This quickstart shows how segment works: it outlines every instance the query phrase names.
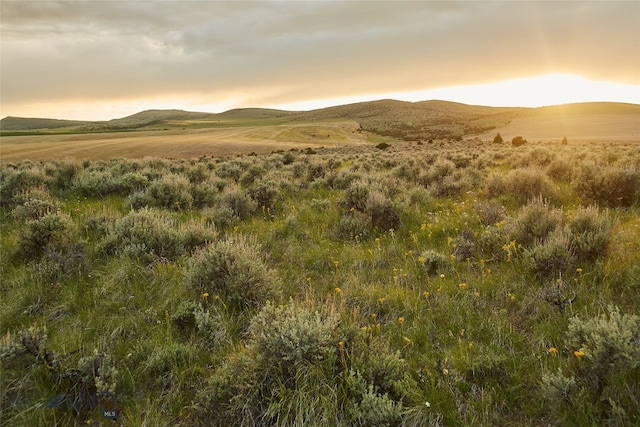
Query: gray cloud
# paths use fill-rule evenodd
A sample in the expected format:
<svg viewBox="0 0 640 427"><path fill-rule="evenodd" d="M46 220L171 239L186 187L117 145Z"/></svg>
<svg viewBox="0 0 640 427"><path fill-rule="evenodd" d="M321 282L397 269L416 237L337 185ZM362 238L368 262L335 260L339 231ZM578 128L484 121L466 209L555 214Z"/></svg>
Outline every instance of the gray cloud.
<svg viewBox="0 0 640 427"><path fill-rule="evenodd" d="M640 2L425 2L373 1L315 2L272 1L246 2L182 1L1 1L2 34L1 88L3 108L45 101L84 99L128 99L187 93L214 100L229 93L245 93L246 99L256 103L283 103L313 98L428 89L436 87L481 83L553 72L575 73L590 78L638 84L640 79Z"/></svg>

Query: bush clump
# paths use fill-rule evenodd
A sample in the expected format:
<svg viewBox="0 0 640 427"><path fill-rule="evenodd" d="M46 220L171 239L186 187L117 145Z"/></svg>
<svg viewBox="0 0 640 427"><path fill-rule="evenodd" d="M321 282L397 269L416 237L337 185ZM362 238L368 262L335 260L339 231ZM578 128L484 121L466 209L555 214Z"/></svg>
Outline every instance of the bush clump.
<svg viewBox="0 0 640 427"><path fill-rule="evenodd" d="M506 188L509 194L511 194L520 205L524 204L535 198L541 197L548 200L556 200L556 192L555 187L550 178L538 169L517 169L509 173L506 180Z"/></svg>
<svg viewBox="0 0 640 427"><path fill-rule="evenodd" d="M160 180L151 183L147 191L148 196L150 196L155 206L176 210L188 209L192 207L193 198L190 192L190 184L188 179L180 175L168 174L163 176Z"/></svg>
<svg viewBox="0 0 640 427"><path fill-rule="evenodd" d="M542 389L554 421L561 424L582 425L632 425L640 416L640 408L637 403L640 399L640 316L629 314L621 314L618 308L609 306L607 312L597 317L585 320L575 317L570 320L566 337L566 356L557 372L544 374L542 378Z"/></svg>
<svg viewBox="0 0 640 427"><path fill-rule="evenodd" d="M32 190L15 197L16 205L12 211L12 216L19 221L37 220L50 213L59 213L60 209L59 203L51 198L47 192L39 190Z"/></svg>
<svg viewBox="0 0 640 427"><path fill-rule="evenodd" d="M523 254L525 263L536 276L542 279L553 277L561 277L569 268L573 264L574 258L570 239L562 230L558 229L546 239L525 250Z"/></svg>
<svg viewBox="0 0 640 427"><path fill-rule="evenodd" d="M54 252L63 251L71 242L76 233L76 228L70 217L63 213L49 213L39 218L27 221L26 228L21 231L19 238L18 249L20 256L30 260L36 259L40 257L48 251Z"/></svg>
<svg viewBox="0 0 640 427"><path fill-rule="evenodd" d="M593 261L605 255L612 227L612 219L607 211L601 211L595 206L591 206L578 209L567 225L567 231L569 238L570 244L579 261Z"/></svg>
<svg viewBox="0 0 640 427"><path fill-rule="evenodd" d="M214 230L206 227L193 224L180 227L176 221L149 208L145 208L140 210L132 212L116 221L109 233L98 245L98 251L102 253L114 253L140 259L151 262L159 258L174 260L208 241L213 240L216 235Z"/></svg>
<svg viewBox="0 0 640 427"><path fill-rule="evenodd" d="M3 173L0 182L0 206L12 206L15 202L14 198L20 194L28 191L28 190L40 187L45 183L46 178L44 174L37 170L21 170L17 172L13 172Z"/></svg>
<svg viewBox="0 0 640 427"><path fill-rule="evenodd" d="M302 304L292 301L285 305L266 304L251 322L246 350L242 354L229 357L211 379L206 390L198 396L199 418L210 424L249 426L254 425L312 425L316 426L359 425L392 426L401 423L403 390L400 385L406 376L406 364L397 353L391 353L383 346L373 345L371 336L344 323L331 303L316 308L312 302Z"/></svg>
<svg viewBox="0 0 640 427"><path fill-rule="evenodd" d="M425 273L429 275L434 275L445 272L450 268L451 264L449 257L445 256L445 255L433 250L428 250L420 254L418 258L420 269Z"/></svg>
<svg viewBox="0 0 640 427"><path fill-rule="evenodd" d="M226 209L233 213L233 216L240 220L248 219L257 209L257 203L248 196L244 191L237 187L228 187L225 191L218 199L217 206L218 209Z"/></svg>
<svg viewBox="0 0 640 427"><path fill-rule="evenodd" d="M552 208L544 199L538 197L522 208L517 218L509 223L509 234L516 242L524 247L530 247L540 241L544 241L550 233L562 225L564 218L562 210Z"/></svg>
<svg viewBox="0 0 640 427"><path fill-rule="evenodd" d="M365 211L371 218L371 223L373 227L383 231L394 230L398 230L401 225L401 221L397 214L394 211L390 201L384 193L374 190L369 193L365 205Z"/></svg>
<svg viewBox="0 0 640 427"><path fill-rule="evenodd" d="M238 311L255 308L260 306L270 299L278 298L279 284L274 271L268 268L264 261L259 245L253 240L241 237L228 237L225 239L212 242L194 255L191 261L190 269L187 275L187 283L200 295L206 293L219 296L229 308Z"/></svg>
<svg viewBox="0 0 640 427"><path fill-rule="evenodd" d="M599 204L609 206L629 206L636 204L640 201L640 168L611 166L603 168L594 164L587 164L579 168L574 174L572 181L572 187L579 195Z"/></svg>

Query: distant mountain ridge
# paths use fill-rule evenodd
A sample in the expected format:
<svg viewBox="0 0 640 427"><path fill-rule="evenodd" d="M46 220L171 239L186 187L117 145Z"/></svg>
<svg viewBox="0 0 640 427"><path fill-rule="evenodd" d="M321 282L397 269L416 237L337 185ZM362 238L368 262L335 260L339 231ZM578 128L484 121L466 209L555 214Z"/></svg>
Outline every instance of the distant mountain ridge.
<svg viewBox="0 0 640 427"><path fill-rule="evenodd" d="M347 104L306 111L291 111L263 108L242 108L229 110L222 113L193 112L175 109L165 110L147 110L126 117L104 121L85 121L38 118L6 117L0 120L0 129L3 133L40 132L67 130L71 132L91 132L131 130L184 121L213 121L279 119L295 121L352 120L358 122L363 130L408 140L454 139L481 134L506 124L517 117L560 114L637 114L640 118L640 104L601 102L567 104L534 108L518 107L495 107L471 105L439 100L412 102L384 99L375 101Z"/></svg>

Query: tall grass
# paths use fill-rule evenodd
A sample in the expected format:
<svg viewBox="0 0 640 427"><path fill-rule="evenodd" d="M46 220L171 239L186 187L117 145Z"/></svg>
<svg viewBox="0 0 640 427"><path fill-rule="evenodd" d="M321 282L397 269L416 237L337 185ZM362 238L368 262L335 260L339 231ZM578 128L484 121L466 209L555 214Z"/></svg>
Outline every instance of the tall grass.
<svg viewBox="0 0 640 427"><path fill-rule="evenodd" d="M97 162L4 164L0 170L0 416L2 425L102 425L110 414L126 425L430 425L630 425L638 416L637 318L640 314L637 169L640 149L620 143L554 146L530 142L521 147L460 141L447 144L394 144L383 151L372 146L350 146L228 158L114 160Z"/></svg>

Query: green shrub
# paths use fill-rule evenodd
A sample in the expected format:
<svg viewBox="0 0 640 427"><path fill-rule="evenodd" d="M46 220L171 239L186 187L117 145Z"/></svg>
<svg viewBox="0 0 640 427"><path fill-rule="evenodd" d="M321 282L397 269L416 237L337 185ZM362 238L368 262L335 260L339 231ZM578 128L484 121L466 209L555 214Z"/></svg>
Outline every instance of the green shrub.
<svg viewBox="0 0 640 427"><path fill-rule="evenodd" d="M85 197L103 197L113 193L113 178L110 172L99 170L88 170L76 176L71 188L78 194Z"/></svg>
<svg viewBox="0 0 640 427"><path fill-rule="evenodd" d="M550 151L546 148L542 147L536 147L529 151L525 157L526 159L525 163L528 165L532 165L538 167L544 167L550 164L555 158L555 154Z"/></svg>
<svg viewBox="0 0 640 427"><path fill-rule="evenodd" d="M232 226L240 221L240 219L231 208L222 206L224 207L211 208L205 209L203 213L206 219L208 224L213 224L216 228L221 229Z"/></svg>
<svg viewBox="0 0 640 427"><path fill-rule="evenodd" d="M520 204L524 204L535 198L541 197L552 201L556 199L556 191L553 183L548 176L537 169L518 169L510 172L506 179L506 188L509 194Z"/></svg>
<svg viewBox="0 0 640 427"><path fill-rule="evenodd" d="M98 252L105 254L114 254L123 255L133 258L139 258L149 262L162 258L173 260L215 238L215 231L200 224L189 224L179 227L176 221L159 212L146 208L138 211L134 211L116 221L112 230L97 246Z"/></svg>
<svg viewBox="0 0 640 427"><path fill-rule="evenodd" d="M232 343L232 335L218 310L206 310L200 305L194 309L193 313L197 337L202 346L209 351L213 351L218 350L220 345Z"/></svg>
<svg viewBox="0 0 640 427"><path fill-rule="evenodd" d="M473 259L474 255L475 243L475 237L473 231L467 227L460 234L460 235L453 240L454 248L453 255L457 261L467 261Z"/></svg>
<svg viewBox="0 0 640 427"><path fill-rule="evenodd" d="M595 206L589 206L591 207L581 208L574 213L573 218L567 223L567 231L571 247L579 261L593 261L605 255L612 227L612 220L607 210L602 212Z"/></svg>
<svg viewBox="0 0 640 427"><path fill-rule="evenodd" d="M227 178L231 179L236 182L238 182L243 172L243 169L241 165L235 162L230 161L226 161L219 164L216 170L216 175L222 178Z"/></svg>
<svg viewBox="0 0 640 427"><path fill-rule="evenodd" d="M188 179L191 184L200 184L206 181L210 177L210 173L207 167L203 164L198 164L188 169L185 173L185 175Z"/></svg>
<svg viewBox="0 0 640 427"><path fill-rule="evenodd" d="M150 184L147 190L147 195L151 197L155 206L162 207L175 210L190 209L192 205L193 198L190 192L190 183L186 178L180 175L171 174L167 174L160 179Z"/></svg>
<svg viewBox="0 0 640 427"><path fill-rule="evenodd" d="M547 167L545 171L547 175L556 180L560 181L567 182L571 181L572 176L574 167L572 162L564 157L560 157L553 160Z"/></svg>
<svg viewBox="0 0 640 427"><path fill-rule="evenodd" d="M180 332L187 333L191 332L196 327L195 318L195 311L199 305L192 301L184 301L179 304L175 310L171 315L170 319L172 323Z"/></svg>
<svg viewBox="0 0 640 427"><path fill-rule="evenodd" d="M205 181L195 184L190 187L190 191L192 198L192 203L193 207L198 208L203 208L212 206L215 204L219 190L213 183Z"/></svg>
<svg viewBox="0 0 640 427"><path fill-rule="evenodd" d="M535 245L526 249L523 254L524 259L527 266L536 276L542 279L563 276L573 264L574 258L570 240L566 234L559 229L552 233L546 240L540 241Z"/></svg>
<svg viewBox="0 0 640 427"><path fill-rule="evenodd" d="M27 192L28 190L37 188L41 186L45 183L46 177L40 171L24 170L16 172L3 174L0 183L0 206L12 206L14 203L14 198L21 193Z"/></svg>
<svg viewBox="0 0 640 427"><path fill-rule="evenodd" d="M259 165L251 165L241 177L239 181L242 186L247 187L253 184L258 180L264 175L265 171L263 167Z"/></svg>
<svg viewBox="0 0 640 427"><path fill-rule="evenodd" d="M200 295L206 292L210 295L218 295L227 306L236 311L255 308L260 306L270 299L277 298L279 289L279 285L275 272L268 268L264 261L258 244L253 240L242 237L228 238L210 243L192 257L189 271L187 275L187 283Z"/></svg>
<svg viewBox="0 0 640 427"><path fill-rule="evenodd" d="M256 211L257 203L253 200L242 190L236 187L228 187L218 200L218 208L225 208L231 211L235 217L241 220L244 220L248 218Z"/></svg>
<svg viewBox="0 0 640 427"><path fill-rule="evenodd" d="M356 210L343 214L338 223L331 229L331 233L334 238L341 240L362 241L371 237L372 229L371 216Z"/></svg>
<svg viewBox="0 0 640 427"><path fill-rule="evenodd" d="M15 198L17 204L12 211L12 215L16 220L21 221L36 220L48 214L60 212L60 208L59 203L54 200L44 191L33 190L20 195Z"/></svg>
<svg viewBox="0 0 640 427"><path fill-rule="evenodd" d="M262 181L256 181L248 190L248 194L251 199L256 202L258 206L267 209L269 209L274 213L280 193L275 182L271 181L264 182Z"/></svg>
<svg viewBox="0 0 640 427"><path fill-rule="evenodd" d="M397 214L394 211L390 201L383 192L375 190L369 193L366 200L365 211L371 218L371 225L375 228L385 231L392 230L390 229L397 230L401 227L401 221Z"/></svg>
<svg viewBox="0 0 640 427"><path fill-rule="evenodd" d="M122 196L126 196L131 194L135 192L140 192L145 191L149 184L149 180L146 176L141 173L137 172L128 172L121 176L121 177L116 183L114 187L114 193Z"/></svg>
<svg viewBox="0 0 640 427"><path fill-rule="evenodd" d="M27 259L36 259L42 256L45 252L50 251L54 252L63 251L65 247L69 245L76 233L75 225L72 221L69 216L63 213L49 213L37 219L27 221L25 229L21 231L19 239L18 248L19 254Z"/></svg>
<svg viewBox="0 0 640 427"><path fill-rule="evenodd" d="M434 275L448 271L451 265L449 257L436 251L432 250L423 251L418 258L420 270L429 275Z"/></svg>
<svg viewBox="0 0 640 427"><path fill-rule="evenodd" d="M485 226L495 225L496 223L500 222L505 218L506 214L506 209L502 205L497 202L493 201L475 202L474 209L478 216L481 224Z"/></svg>
<svg viewBox="0 0 640 427"><path fill-rule="evenodd" d="M575 317L570 320L566 340L566 356L562 361L562 366L554 373L545 373L542 378L542 390L551 411L552 420L559 424L622 425L632 425L640 416L640 408L637 403L640 398L640 319L637 315L623 314L615 307L610 306L605 314L586 320Z"/></svg>
<svg viewBox="0 0 640 427"><path fill-rule="evenodd" d="M344 325L331 303L318 307L310 302L302 304L291 301L286 305L266 304L251 322L246 352L227 359L211 379L208 390L199 396L200 416L203 422L224 425L305 425L323 426L346 425L398 425L402 408L400 397L396 399L393 395L404 396L404 389L399 384L406 378L406 365L397 353L390 353L387 347L372 345L359 329Z"/></svg>
<svg viewBox="0 0 640 427"><path fill-rule="evenodd" d="M502 174L493 173L489 177L486 182L486 190L488 198L493 198L498 197L504 194L507 190L507 184Z"/></svg>
<svg viewBox="0 0 640 427"><path fill-rule="evenodd" d="M245 426L258 425L332 425L340 415L334 383L337 379L338 342L340 338L338 330L339 321L337 316L302 307L292 302L284 306L277 306L269 303L255 316L249 328L248 351L239 358L229 358L211 379L209 391L200 395L201 418L208 423Z"/></svg>
<svg viewBox="0 0 640 427"><path fill-rule="evenodd" d="M62 191L69 189L72 185L75 178L80 172L82 169L78 163L73 162L69 163L65 162L54 163L55 168L46 172L51 177L46 185L53 190Z"/></svg>
<svg viewBox="0 0 640 427"><path fill-rule="evenodd" d="M130 207L130 209L134 210L138 210L152 206L153 206L154 202L153 198L146 192L136 192L127 197L126 205Z"/></svg>
<svg viewBox="0 0 640 427"><path fill-rule="evenodd" d="M539 241L544 241L550 233L562 225L564 218L563 211L550 207L548 203L541 198L537 198L522 208L517 218L511 221L509 225L509 234L516 242L524 247L530 247Z"/></svg>
<svg viewBox="0 0 640 427"><path fill-rule="evenodd" d="M621 167L611 166L603 168L594 164L587 164L577 169L572 180L572 187L581 196L600 204L610 206L629 206L636 204L640 201L640 169L629 167Z"/></svg>
<svg viewBox="0 0 640 427"><path fill-rule="evenodd" d="M142 367L142 371L149 377L153 379L154 384L162 386L166 386L170 385L169 378L173 375L181 368L193 365L198 358L197 347L189 344L173 343L159 348L147 354L146 361Z"/></svg>
<svg viewBox="0 0 640 427"><path fill-rule="evenodd" d="M369 187L365 184L361 182L353 182L345 191L344 198L341 205L348 209L352 209L352 208L361 212L365 212L368 197L370 192Z"/></svg>
<svg viewBox="0 0 640 427"><path fill-rule="evenodd" d="M0 379L2 385L3 421L12 420L12 424L27 420L26 426L35 420L29 418L30 412L39 407L43 402L28 402L31 396L53 396L46 401L47 409L51 410L46 418L50 426L65 420L75 425L87 423L87 419L102 403L103 399L113 395L117 389L118 371L115 367L111 355L95 350L92 355L81 357L74 367L67 358L48 349L47 329L33 327L19 331L17 334L7 334L0 346L0 358L2 369ZM5 405L13 400L13 404ZM21 419L26 415L26 420ZM15 399L19 400L16 405Z"/></svg>
<svg viewBox="0 0 640 427"><path fill-rule="evenodd" d="M340 338L338 330L339 318L335 315L326 316L318 311L309 309L291 302L286 305L276 305L269 303L254 317L249 328L252 349L256 352L256 360L259 369L263 370L262 375L269 376L282 376L286 379L295 377L296 373L307 366L319 363L334 363Z"/></svg>

